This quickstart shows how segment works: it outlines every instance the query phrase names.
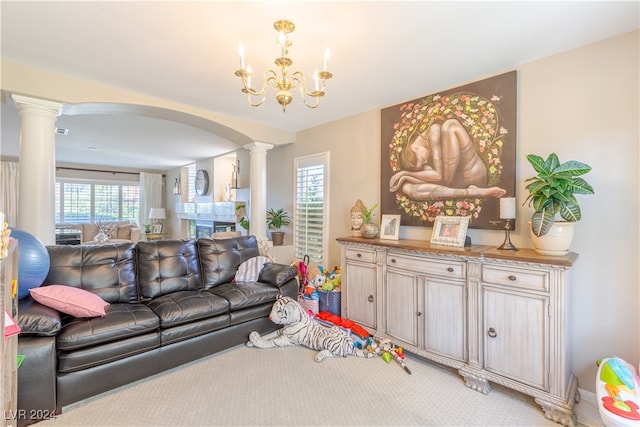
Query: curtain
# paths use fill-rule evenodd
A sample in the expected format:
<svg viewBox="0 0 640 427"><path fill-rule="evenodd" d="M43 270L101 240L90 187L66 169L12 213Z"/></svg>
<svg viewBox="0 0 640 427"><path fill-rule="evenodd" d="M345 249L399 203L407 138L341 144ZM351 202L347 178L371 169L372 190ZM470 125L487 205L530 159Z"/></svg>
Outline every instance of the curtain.
<svg viewBox="0 0 640 427"><path fill-rule="evenodd" d="M158 208L163 207L162 201L163 189L163 178L161 174L155 174L140 172L140 208L139 212L140 220L140 225L150 224L149 215L150 208Z"/></svg>
<svg viewBox="0 0 640 427"><path fill-rule="evenodd" d="M19 167L18 162L0 161L0 212L4 212L6 221L10 227L17 227L18 203Z"/></svg>

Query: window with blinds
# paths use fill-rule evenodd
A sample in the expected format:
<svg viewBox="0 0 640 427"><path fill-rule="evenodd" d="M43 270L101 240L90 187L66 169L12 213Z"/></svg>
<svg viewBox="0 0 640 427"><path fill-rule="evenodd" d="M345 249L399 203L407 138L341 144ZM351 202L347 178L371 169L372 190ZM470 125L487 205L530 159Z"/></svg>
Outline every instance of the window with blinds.
<svg viewBox="0 0 640 427"><path fill-rule="evenodd" d="M137 224L139 216L139 185L124 183L111 183L84 181L69 181L61 180L56 182L55 199L55 223L77 223L97 221L130 221Z"/></svg>
<svg viewBox="0 0 640 427"><path fill-rule="evenodd" d="M186 169L187 185L187 195L186 200L189 202L195 202L196 199L195 186L196 164L194 163L188 165L184 167Z"/></svg>
<svg viewBox="0 0 640 427"><path fill-rule="evenodd" d="M327 257L326 250L326 232L327 227L326 202L328 198L328 167L329 153L324 153L310 156L300 157L294 160L296 173L295 194L294 233L294 250L296 259L302 259L306 254L311 262L322 265Z"/></svg>

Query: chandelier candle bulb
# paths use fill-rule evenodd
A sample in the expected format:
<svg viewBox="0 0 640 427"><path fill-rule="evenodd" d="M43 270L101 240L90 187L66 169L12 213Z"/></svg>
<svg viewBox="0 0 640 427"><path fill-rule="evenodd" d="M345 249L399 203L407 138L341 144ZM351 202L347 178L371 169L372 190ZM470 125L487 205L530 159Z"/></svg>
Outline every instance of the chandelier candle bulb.
<svg viewBox="0 0 640 427"><path fill-rule="evenodd" d="M500 219L515 219L516 215L516 201L515 197L505 197L500 199Z"/></svg>
<svg viewBox="0 0 640 427"><path fill-rule="evenodd" d="M278 40L279 45L280 43L281 49L281 57L285 57L286 37L285 33L281 31L279 33Z"/></svg>
<svg viewBox="0 0 640 427"><path fill-rule="evenodd" d="M323 71L327 71L328 63L328 61L330 57L330 52L329 48L326 48L324 57L323 70Z"/></svg>
<svg viewBox="0 0 640 427"><path fill-rule="evenodd" d="M240 59L241 70L245 70L245 62L244 57L245 51L244 53L244 48L241 42L239 43L238 52Z"/></svg>

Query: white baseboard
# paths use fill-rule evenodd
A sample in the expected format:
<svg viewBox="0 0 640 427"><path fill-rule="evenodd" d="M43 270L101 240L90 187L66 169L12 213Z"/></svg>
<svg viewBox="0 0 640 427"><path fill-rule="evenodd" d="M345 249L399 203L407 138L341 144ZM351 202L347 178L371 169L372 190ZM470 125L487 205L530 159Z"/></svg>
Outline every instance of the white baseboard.
<svg viewBox="0 0 640 427"><path fill-rule="evenodd" d="M581 397L579 404L574 405L574 411L577 417L576 421L579 426L596 427L603 427L604 424L599 414L599 409L596 394L579 388L580 397Z"/></svg>

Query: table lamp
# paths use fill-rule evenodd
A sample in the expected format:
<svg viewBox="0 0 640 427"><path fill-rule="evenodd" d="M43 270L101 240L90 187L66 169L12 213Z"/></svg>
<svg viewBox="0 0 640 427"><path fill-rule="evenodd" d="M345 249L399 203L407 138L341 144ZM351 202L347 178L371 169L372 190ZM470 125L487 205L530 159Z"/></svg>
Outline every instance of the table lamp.
<svg viewBox="0 0 640 427"><path fill-rule="evenodd" d="M503 250L507 250L516 251L518 250L512 243L510 239L510 232L512 229L512 223L515 223L516 211L516 201L515 197L505 197L500 199L500 218L504 221L505 239L502 245L497 249Z"/></svg>
<svg viewBox="0 0 640 427"><path fill-rule="evenodd" d="M151 208L149 214L149 219L154 221L154 225L161 223L160 222L160 220L166 219L166 213L164 208Z"/></svg>

